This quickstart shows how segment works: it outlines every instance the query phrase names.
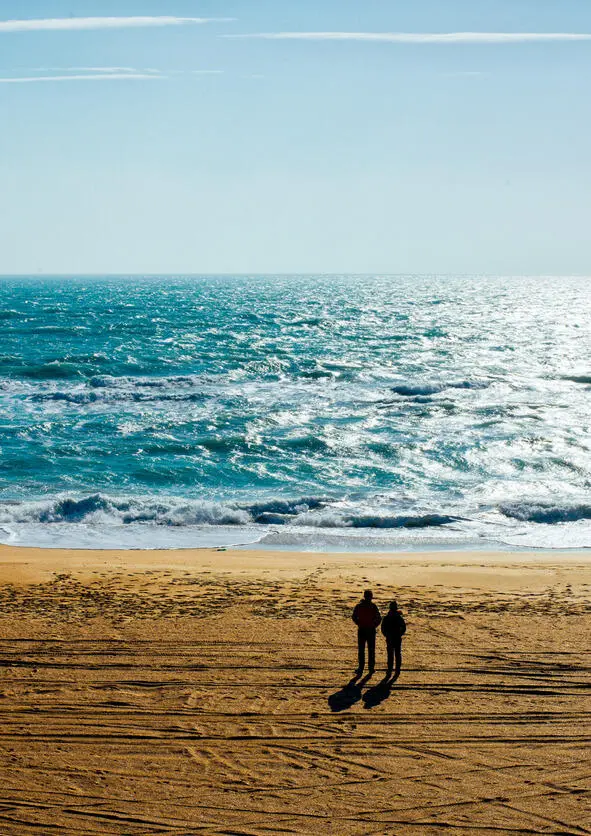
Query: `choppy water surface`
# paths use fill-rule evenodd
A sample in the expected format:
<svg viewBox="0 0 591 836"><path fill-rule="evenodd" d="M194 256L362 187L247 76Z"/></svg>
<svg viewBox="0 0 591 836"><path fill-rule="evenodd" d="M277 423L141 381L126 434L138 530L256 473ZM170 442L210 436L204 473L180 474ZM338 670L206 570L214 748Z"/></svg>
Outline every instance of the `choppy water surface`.
<svg viewBox="0 0 591 836"><path fill-rule="evenodd" d="M130 547L246 543L307 548L402 548L415 545L493 543L554 548L591 545L591 293L587 279L347 276L0 279L0 539L5 542Z"/></svg>

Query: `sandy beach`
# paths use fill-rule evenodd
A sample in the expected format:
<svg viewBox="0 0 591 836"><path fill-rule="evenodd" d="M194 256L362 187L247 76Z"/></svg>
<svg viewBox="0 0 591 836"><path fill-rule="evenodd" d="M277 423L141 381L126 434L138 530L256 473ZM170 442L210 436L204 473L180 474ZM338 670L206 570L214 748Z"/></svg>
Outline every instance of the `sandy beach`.
<svg viewBox="0 0 591 836"><path fill-rule="evenodd" d="M347 555L257 551L64 551L0 548L0 756L1 762L0 833L11 836L36 834L257 834L437 834L442 833L591 834L591 559L585 552L448 552ZM348 686L356 666L355 629L349 614L367 585L383 611L395 596L408 622L401 677L391 685L384 684L384 639L378 639L378 669L372 678Z"/></svg>

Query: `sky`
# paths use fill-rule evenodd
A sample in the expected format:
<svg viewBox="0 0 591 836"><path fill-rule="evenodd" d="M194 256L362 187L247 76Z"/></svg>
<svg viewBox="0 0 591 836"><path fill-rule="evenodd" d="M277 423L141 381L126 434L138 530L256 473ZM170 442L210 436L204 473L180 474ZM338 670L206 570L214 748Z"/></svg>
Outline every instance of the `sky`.
<svg viewBox="0 0 591 836"><path fill-rule="evenodd" d="M591 274L591 2L581 0L296 0L0 0L0 274L59 273L268 273L327 272L394 273Z"/></svg>

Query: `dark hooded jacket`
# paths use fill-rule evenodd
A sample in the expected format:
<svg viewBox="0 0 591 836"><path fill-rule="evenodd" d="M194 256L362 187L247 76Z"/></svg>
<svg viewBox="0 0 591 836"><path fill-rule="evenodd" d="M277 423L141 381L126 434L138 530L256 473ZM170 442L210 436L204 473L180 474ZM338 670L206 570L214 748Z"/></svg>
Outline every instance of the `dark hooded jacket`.
<svg viewBox="0 0 591 836"><path fill-rule="evenodd" d="M397 610L390 610L383 619L381 626L381 631L388 641L396 643L401 641L402 637L406 631L406 625L402 614Z"/></svg>

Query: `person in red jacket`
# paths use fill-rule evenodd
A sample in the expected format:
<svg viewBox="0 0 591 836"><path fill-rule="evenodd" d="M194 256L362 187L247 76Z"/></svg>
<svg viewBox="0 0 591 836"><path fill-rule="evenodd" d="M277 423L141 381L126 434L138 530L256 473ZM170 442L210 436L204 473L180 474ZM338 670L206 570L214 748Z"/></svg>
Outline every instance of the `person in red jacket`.
<svg viewBox="0 0 591 836"><path fill-rule="evenodd" d="M372 602L373 594L371 590L365 590L363 599L354 607L352 618L358 629L358 663L357 676L362 674L365 664L365 647L367 644L368 654L368 670L371 675L375 670L375 651L376 631L382 620L378 607Z"/></svg>

